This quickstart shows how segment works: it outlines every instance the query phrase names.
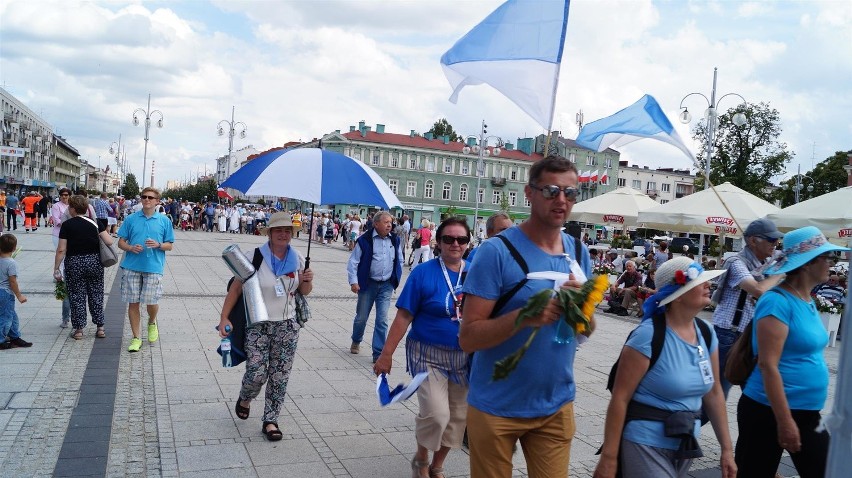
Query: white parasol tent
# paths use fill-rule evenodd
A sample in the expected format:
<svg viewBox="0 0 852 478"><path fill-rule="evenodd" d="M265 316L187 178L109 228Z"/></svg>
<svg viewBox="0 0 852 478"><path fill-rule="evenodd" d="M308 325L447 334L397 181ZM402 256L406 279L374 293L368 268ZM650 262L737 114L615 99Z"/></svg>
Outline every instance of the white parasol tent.
<svg viewBox="0 0 852 478"><path fill-rule="evenodd" d="M707 189L638 213L638 222L641 227L663 230L693 233L716 234L741 237L744 228L753 221L780 210L778 207L727 182L715 187L716 192L712 189ZM719 200L720 196L725 205Z"/></svg>
<svg viewBox="0 0 852 478"><path fill-rule="evenodd" d="M768 219L772 220L780 230L785 231L807 226L816 226L831 242L847 247L852 237L852 186L848 186L826 194L799 203L767 215Z"/></svg>
<svg viewBox="0 0 852 478"><path fill-rule="evenodd" d="M622 228L626 226L636 227L639 211L646 210L660 205L648 196L630 187L623 187L604 194L575 204L569 216L569 220L597 224L607 224Z"/></svg>

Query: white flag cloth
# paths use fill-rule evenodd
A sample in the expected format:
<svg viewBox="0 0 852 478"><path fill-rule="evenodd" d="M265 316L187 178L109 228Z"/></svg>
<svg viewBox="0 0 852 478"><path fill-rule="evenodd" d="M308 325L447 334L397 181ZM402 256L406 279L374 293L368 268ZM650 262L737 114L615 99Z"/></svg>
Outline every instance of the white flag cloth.
<svg viewBox="0 0 852 478"><path fill-rule="evenodd" d="M442 68L453 90L450 101L456 103L460 92L465 86L486 83L496 89L518 106L544 128L550 132L568 16L570 0L550 1L508 0L472 29L441 57Z"/></svg>
<svg viewBox="0 0 852 478"><path fill-rule="evenodd" d="M675 146L685 153L694 165L695 161L694 156L681 139L655 99L647 94L638 101L632 105L612 115L587 124L581 130L576 140L577 145L596 151L603 151L610 147L618 147L640 139L647 138L659 140Z"/></svg>

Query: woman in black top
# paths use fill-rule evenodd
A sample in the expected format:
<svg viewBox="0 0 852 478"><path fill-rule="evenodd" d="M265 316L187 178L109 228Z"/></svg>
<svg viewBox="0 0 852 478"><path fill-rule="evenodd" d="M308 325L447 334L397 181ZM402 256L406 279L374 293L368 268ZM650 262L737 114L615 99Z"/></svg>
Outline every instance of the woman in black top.
<svg viewBox="0 0 852 478"><path fill-rule="evenodd" d="M107 245L112 245L112 239L107 231L99 231L97 224L86 216L89 206L85 196L77 195L70 198L68 211L71 218L62 223L59 233L59 241L55 255L54 274L55 279L62 279L60 264L65 260L64 272L71 308L71 321L73 329L70 336L76 340L83 339L82 329L86 326L86 307L87 299L93 323L97 326L96 338L105 338L103 305L104 293L104 269L100 262L100 254L99 235Z"/></svg>

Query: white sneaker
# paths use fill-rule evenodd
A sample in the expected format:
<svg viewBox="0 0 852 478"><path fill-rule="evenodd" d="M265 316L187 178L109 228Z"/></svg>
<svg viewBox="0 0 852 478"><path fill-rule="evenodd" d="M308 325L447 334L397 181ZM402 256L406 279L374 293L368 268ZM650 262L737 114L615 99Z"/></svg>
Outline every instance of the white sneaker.
<svg viewBox="0 0 852 478"><path fill-rule="evenodd" d="M59 327L64 329L69 327L69 321L63 320L62 320Z"/></svg>

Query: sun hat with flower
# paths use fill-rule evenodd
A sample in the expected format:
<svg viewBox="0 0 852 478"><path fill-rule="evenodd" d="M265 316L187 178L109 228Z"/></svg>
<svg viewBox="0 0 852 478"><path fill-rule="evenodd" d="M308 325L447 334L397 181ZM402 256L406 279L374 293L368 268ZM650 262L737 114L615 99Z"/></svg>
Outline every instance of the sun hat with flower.
<svg viewBox="0 0 852 478"><path fill-rule="evenodd" d="M788 232L783 239L784 248L778 262L766 269L765 274L770 275L786 273L806 264L816 257L827 252L836 251L849 251L851 249L834 245L829 242L819 229L813 226L808 226Z"/></svg>
<svg viewBox="0 0 852 478"><path fill-rule="evenodd" d="M665 294L660 299L659 306L663 306L671 302L695 287L722 274L724 270L705 271L699 263L685 256L680 256L667 261L656 270L655 283L658 288L658 294Z"/></svg>

